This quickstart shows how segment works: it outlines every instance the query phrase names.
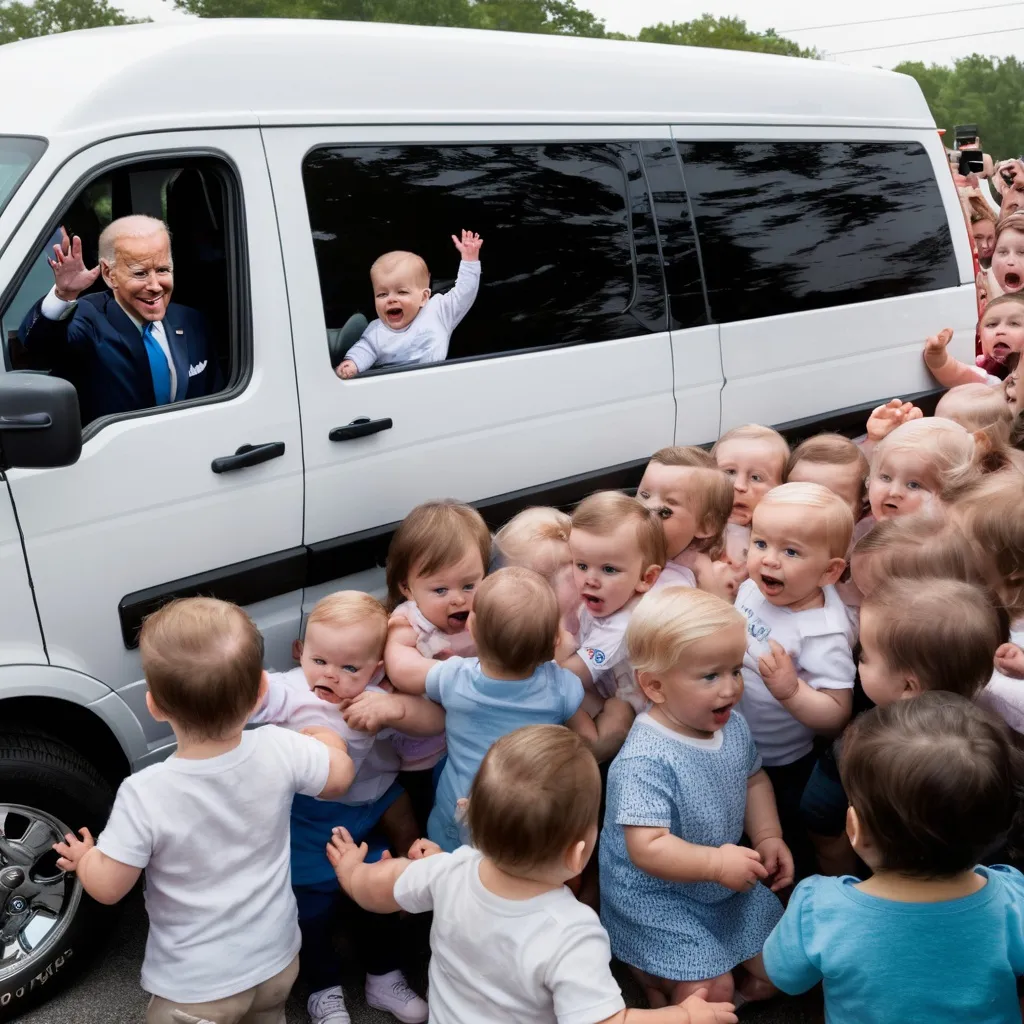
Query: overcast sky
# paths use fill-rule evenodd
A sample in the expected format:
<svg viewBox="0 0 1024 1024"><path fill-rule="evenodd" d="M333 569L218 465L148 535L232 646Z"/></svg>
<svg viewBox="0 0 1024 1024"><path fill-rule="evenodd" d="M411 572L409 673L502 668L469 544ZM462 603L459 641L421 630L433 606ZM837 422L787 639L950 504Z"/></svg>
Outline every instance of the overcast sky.
<svg viewBox="0 0 1024 1024"><path fill-rule="evenodd" d="M1003 0L982 4L977 0L888 0L861 0L854 4L832 0L577 0L578 4L604 19L609 29L634 34L642 27L653 23L690 20L707 11L719 16L732 15L746 20L750 28L761 31L770 27L806 46L814 46L836 60L889 67L904 60L944 63L974 52L999 56L1015 55L1024 58L1024 2L1010 4ZM173 0L112 0L131 15L163 19L183 17L173 9ZM814 26L890 18L863 25L810 31ZM964 9L973 8L969 13L938 15L933 12ZM918 41L955 37L937 42ZM925 14L929 17L905 17Z"/></svg>

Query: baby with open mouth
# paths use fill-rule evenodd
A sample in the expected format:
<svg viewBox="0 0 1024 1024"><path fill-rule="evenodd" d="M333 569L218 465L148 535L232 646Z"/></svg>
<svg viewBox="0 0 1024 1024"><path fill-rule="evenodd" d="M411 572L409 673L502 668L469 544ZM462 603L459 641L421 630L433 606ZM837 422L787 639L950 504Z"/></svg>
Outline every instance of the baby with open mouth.
<svg viewBox="0 0 1024 1024"><path fill-rule="evenodd" d="M990 301L979 319L977 329L982 351L973 365L958 360L949 354L948 346L954 335L952 329L946 328L926 340L923 352L924 360L930 373L939 383L948 388L969 383L985 383L991 386L998 386L1014 364L1013 360L1024 350L1024 292L1009 292Z"/></svg>
<svg viewBox="0 0 1024 1024"><path fill-rule="evenodd" d="M747 578L742 563L736 564L735 552L748 550L751 521L754 511L766 493L783 483L785 470L790 454L789 446L784 437L772 428L756 424L749 424L728 430L712 448L712 455L717 465L732 480L734 491L733 506L726 532L726 562L733 566L733 580L737 587Z"/></svg>
<svg viewBox="0 0 1024 1024"><path fill-rule="evenodd" d="M854 523L850 505L829 489L817 483L789 483L771 490L762 498L753 515L748 563L749 579L740 586L735 604L748 622L747 652L743 665L744 690L740 705L775 789L784 833L798 831L800 798L816 759L813 748L815 734L837 735L851 716L855 667L852 655L852 627L835 585L844 571Z"/></svg>
<svg viewBox="0 0 1024 1024"><path fill-rule="evenodd" d="M991 265L991 274L998 294L1018 292L1024 289L1024 212L1015 212L1001 218L997 224L995 244Z"/></svg>
<svg viewBox="0 0 1024 1024"><path fill-rule="evenodd" d="M635 714L646 707L647 699L637 686L625 643L626 629L634 609L656 581L666 562L666 537L659 517L639 500L619 492L607 491L592 495L579 504L572 515L569 545L573 561L573 576L580 599L579 628L575 652L559 657L559 663L579 677L587 693L582 707L594 719L599 737L594 748L598 761L610 760L625 741Z"/></svg>

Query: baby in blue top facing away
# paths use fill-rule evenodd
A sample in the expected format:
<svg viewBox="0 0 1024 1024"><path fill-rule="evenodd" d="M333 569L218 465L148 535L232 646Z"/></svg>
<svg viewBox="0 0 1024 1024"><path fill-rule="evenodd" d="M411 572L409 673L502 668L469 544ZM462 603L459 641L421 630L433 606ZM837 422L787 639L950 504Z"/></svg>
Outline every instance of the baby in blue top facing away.
<svg viewBox="0 0 1024 1024"><path fill-rule="evenodd" d="M437 787L435 804L428 822L429 838L450 853L466 841L459 802L467 797L478 768L491 745L502 736L528 725L565 724L591 741L597 739L592 720L581 708L584 692L579 678L553 661L561 633L559 606L553 589L541 575L526 568L508 567L494 572L479 585L467 624L477 647L479 658L452 657L434 664L426 678L426 701L417 696L363 692L344 713L349 726L373 732L390 725L412 734L432 735L444 729L449 754Z"/></svg>
<svg viewBox="0 0 1024 1024"><path fill-rule="evenodd" d="M845 733L840 770L850 802L846 829L854 850L874 873L869 880L815 876L799 883L784 915L764 945L763 964L772 982L787 994L803 993L823 980L827 1024L903 1024L910 1021L1003 1024L1022 1020L1015 980L1024 973L1024 876L1012 866L978 867L977 862L1004 841L1018 811L1019 769L1006 726L966 699L940 690L877 708L859 717Z"/></svg>

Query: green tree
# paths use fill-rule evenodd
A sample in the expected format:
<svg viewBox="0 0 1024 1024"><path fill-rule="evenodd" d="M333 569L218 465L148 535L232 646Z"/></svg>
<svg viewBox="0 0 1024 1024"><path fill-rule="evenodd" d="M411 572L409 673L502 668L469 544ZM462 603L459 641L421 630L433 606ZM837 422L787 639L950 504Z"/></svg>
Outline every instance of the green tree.
<svg viewBox="0 0 1024 1024"><path fill-rule="evenodd" d="M478 28L535 33L545 33L592 37L602 37L606 35L604 22L588 11L579 9L573 0L475 0L470 9L470 24Z"/></svg>
<svg viewBox="0 0 1024 1024"><path fill-rule="evenodd" d="M175 6L202 17L308 17L328 19L479 28L536 33L550 33L600 37L605 35L604 23L588 11L579 9L574 0L175 0Z"/></svg>
<svg viewBox="0 0 1024 1024"><path fill-rule="evenodd" d="M23 3L16 0L0 0L0 44L54 33L105 26L130 24L151 19L131 19L104 0L38 0L34 3Z"/></svg>
<svg viewBox="0 0 1024 1024"><path fill-rule="evenodd" d="M985 150L997 159L1021 155L1024 151L1024 65L1015 56L1002 59L973 54L955 61L952 67L918 62L908 62L897 65L894 70L911 76L918 82L938 127L946 130L945 143L952 148L954 125L977 122Z"/></svg>
<svg viewBox="0 0 1024 1024"><path fill-rule="evenodd" d="M793 41L780 36L772 28L760 33L750 30L744 20L732 17L717 18L710 14L704 14L700 18L687 22L662 23L642 29L638 37L639 41L694 46L744 50L792 56L814 58L819 56L817 51L804 49Z"/></svg>

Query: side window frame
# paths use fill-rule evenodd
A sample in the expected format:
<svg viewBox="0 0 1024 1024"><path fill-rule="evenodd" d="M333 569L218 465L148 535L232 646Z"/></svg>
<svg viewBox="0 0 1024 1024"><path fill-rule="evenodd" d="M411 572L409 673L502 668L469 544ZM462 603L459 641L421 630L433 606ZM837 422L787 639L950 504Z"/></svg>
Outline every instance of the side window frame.
<svg viewBox="0 0 1024 1024"><path fill-rule="evenodd" d="M322 143L310 147L302 156L300 174L305 192L305 170L310 157L322 152L359 149L408 148L470 148L474 146L514 147L543 146L599 146L605 151L599 158L622 174L624 207L632 275L629 299L620 316L629 313L642 301L656 302L659 306L656 316L649 318L645 329L639 316L632 314L638 323L635 337L668 331L669 311L652 198L643 163L640 139L605 138L589 136L567 137L546 136L488 140L396 141L387 143L353 142ZM399 366L374 368L358 375L363 379L430 367L435 369L483 360L533 354L618 340L632 336L624 335L620 338L565 341L448 358L441 362L419 366ZM316 256L315 233L307 192L304 198L314 234L314 254L319 278L321 264ZM326 328L327 310L323 300L323 291L318 279L317 286ZM483 287L486 287L486 246L482 257L485 262ZM329 364L325 346L325 368Z"/></svg>
<svg viewBox="0 0 1024 1024"><path fill-rule="evenodd" d="M254 358L251 294L249 274L249 248L242 177L236 162L226 153L214 147L186 147L176 149L141 151L99 162L80 175L62 197L57 214L47 220L45 229L39 233L16 272L0 292L0 310L5 312L25 282L33 266L61 224L70 207L86 188L108 173L143 165L172 167L188 161L204 160L218 163L217 171L225 188L225 215L224 234L226 271L228 284L229 364L230 374L223 389L215 394L162 406L116 413L100 417L83 426L83 445L109 424L160 415L168 411L231 401L245 391L252 378ZM8 344L5 336L1 341L5 371L11 372ZM41 189L36 201L41 203L48 181ZM58 167L51 179L61 172Z"/></svg>

